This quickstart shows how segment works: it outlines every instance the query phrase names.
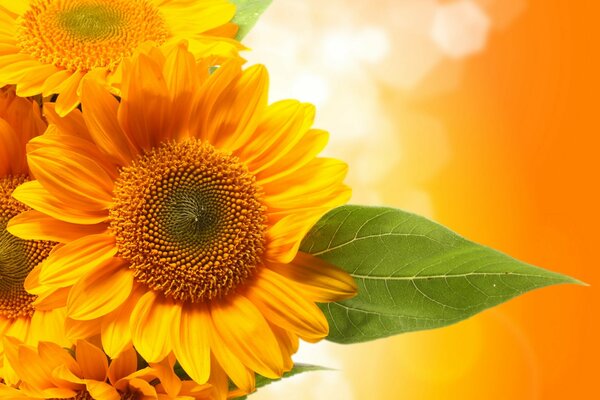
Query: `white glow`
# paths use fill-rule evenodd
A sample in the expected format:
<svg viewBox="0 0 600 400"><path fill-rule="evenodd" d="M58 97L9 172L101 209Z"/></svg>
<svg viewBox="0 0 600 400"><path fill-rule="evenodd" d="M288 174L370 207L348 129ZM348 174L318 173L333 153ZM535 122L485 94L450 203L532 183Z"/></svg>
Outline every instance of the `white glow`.
<svg viewBox="0 0 600 400"><path fill-rule="evenodd" d="M297 99L304 102L309 102L317 106L321 106L326 103L330 96L330 91L331 93L329 82L322 76L318 74L309 72L303 72L298 74L291 83L291 87L289 89L289 97Z"/></svg>
<svg viewBox="0 0 600 400"><path fill-rule="evenodd" d="M390 53L391 47L390 36L381 28L373 26L369 26L358 31L354 41L354 47L359 58L370 63L376 63L381 61Z"/></svg>
<svg viewBox="0 0 600 400"><path fill-rule="evenodd" d="M454 3L438 6L435 15L433 25L431 32L431 36L440 49L447 55L454 58L459 58L467 56L480 51L485 47L490 26L490 21L488 17L477 4L467 0L464 0Z"/></svg>

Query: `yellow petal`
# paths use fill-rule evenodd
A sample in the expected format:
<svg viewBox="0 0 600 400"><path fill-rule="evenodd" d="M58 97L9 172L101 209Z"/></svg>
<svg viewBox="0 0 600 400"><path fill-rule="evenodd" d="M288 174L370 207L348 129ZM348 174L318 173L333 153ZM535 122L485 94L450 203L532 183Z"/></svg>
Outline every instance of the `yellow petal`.
<svg viewBox="0 0 600 400"><path fill-rule="evenodd" d="M173 350L180 364L192 379L198 383L205 383L208 379L210 372L210 349L209 336L210 314L207 308L203 303L198 304L189 304L183 307L181 313L180 322L173 325L175 329L172 334L173 336Z"/></svg>
<svg viewBox="0 0 600 400"><path fill-rule="evenodd" d="M172 345L171 334L173 323L178 319L181 312L181 306L169 299L165 299L160 295L152 291L143 295L139 300L131 314L130 323L133 344L141 356L148 362L156 363L162 361L172 350Z"/></svg>
<svg viewBox="0 0 600 400"><path fill-rule="evenodd" d="M215 331L214 325L212 325L211 331L211 347L213 354L211 361L211 373L209 382L217 387L217 391L222 394L224 390L222 379L225 381L224 386L227 387L227 375L236 386L249 393L255 390L255 376L254 372L244 365L236 355L231 351L227 345Z"/></svg>
<svg viewBox="0 0 600 400"><path fill-rule="evenodd" d="M91 338L100 333L100 320L80 321L67 318L65 321L65 332L67 337L74 342L79 339L86 339Z"/></svg>
<svg viewBox="0 0 600 400"><path fill-rule="evenodd" d="M236 294L231 300L211 304L211 313L214 325L223 343L248 367L262 375L274 379L281 377L283 370L283 362L276 339L263 316L251 302L240 294Z"/></svg>
<svg viewBox="0 0 600 400"><path fill-rule="evenodd" d="M119 356L121 352L132 346L131 335L129 324L131 313L141 296L145 293L145 289L139 286L132 291L130 296L123 305L111 313L102 318L101 331L101 338L103 347L105 351L111 358L115 358Z"/></svg>
<svg viewBox="0 0 600 400"><path fill-rule="evenodd" d="M263 268L249 287L246 295L258 308L269 321L287 330L294 332L303 339L310 342L315 342L327 336L329 330L327 320L319 308L312 301L305 298L295 290L295 284L282 276L268 269Z"/></svg>
<svg viewBox="0 0 600 400"><path fill-rule="evenodd" d="M287 278L296 282L297 288L308 298L316 302L328 302L337 301L353 297L357 292L357 287L352 277L345 271L321 259L300 251L290 264L268 264L267 266Z"/></svg>
<svg viewBox="0 0 600 400"><path fill-rule="evenodd" d="M67 339L65 335L64 325L66 317L66 313L64 308L60 308L58 309L46 311L36 310L31 318L31 322L29 336L27 340L28 344L34 345L41 341L46 341L58 343L66 347L71 345L73 343Z"/></svg>

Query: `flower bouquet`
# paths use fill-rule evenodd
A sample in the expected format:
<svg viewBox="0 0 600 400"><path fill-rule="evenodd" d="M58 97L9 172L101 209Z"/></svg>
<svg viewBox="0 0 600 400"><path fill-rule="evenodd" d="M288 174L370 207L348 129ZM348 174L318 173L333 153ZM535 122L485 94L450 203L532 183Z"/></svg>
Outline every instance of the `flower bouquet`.
<svg viewBox="0 0 600 400"><path fill-rule="evenodd" d="M328 142L328 132L314 127L315 106L292 100L268 102L269 77L264 65L245 65L243 38L270 2L262 0L19 0L0 4L0 362L0 399L72 399L76 400L209 399L244 398L273 380L322 367L292 362L300 341L312 343L322 340L351 344L407 332L446 326L533 289L560 283L580 283L575 279L529 265L484 246L478 245L423 217L391 208L348 205L352 190L343 183L348 165L337 159L318 157Z"/></svg>

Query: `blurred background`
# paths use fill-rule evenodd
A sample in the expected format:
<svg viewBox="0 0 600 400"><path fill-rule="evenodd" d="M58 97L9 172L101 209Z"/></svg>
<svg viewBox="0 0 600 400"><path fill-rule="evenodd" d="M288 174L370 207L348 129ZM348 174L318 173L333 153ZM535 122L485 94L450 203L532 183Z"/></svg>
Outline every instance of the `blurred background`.
<svg viewBox="0 0 600 400"><path fill-rule="evenodd" d="M271 74L271 100L293 97L318 105L317 126L332 132L328 154L350 162L349 184L354 187L353 203L394 206L426 215L473 240L497 248L527 262L571 275L590 283L591 287L559 286L532 292L456 325L439 330L412 333L361 345L344 346L327 343L302 347L295 360L332 367L337 371L305 374L271 385L251 397L256 400L449 399L600 399L598 384L600 279L598 252L600 147L598 98L599 90L598 19L600 6L596 1L528 0L302 0L276 0L247 38L249 62L267 63Z"/></svg>

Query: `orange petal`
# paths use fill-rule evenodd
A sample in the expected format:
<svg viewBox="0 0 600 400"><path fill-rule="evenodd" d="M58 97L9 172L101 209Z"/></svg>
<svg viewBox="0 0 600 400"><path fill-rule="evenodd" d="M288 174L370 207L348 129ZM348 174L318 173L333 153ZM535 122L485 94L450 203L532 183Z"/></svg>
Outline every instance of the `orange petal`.
<svg viewBox="0 0 600 400"><path fill-rule="evenodd" d="M26 161L23 156L24 152L16 133L6 120L0 118L0 176L3 177L10 175L18 175L27 173Z"/></svg>
<svg viewBox="0 0 600 400"><path fill-rule="evenodd" d="M44 114L48 120L49 124L56 126L58 132L81 138L87 140L92 141L91 136L90 136L81 111L78 109L74 110L67 115L62 117L57 114L55 107L55 103L44 103Z"/></svg>
<svg viewBox="0 0 600 400"><path fill-rule="evenodd" d="M22 213L11 219L6 228L14 235L20 237L26 236L30 240L41 240L65 243L75 240L83 236L103 233L106 232L107 224L103 223L91 225L84 225L74 224L56 219L44 213L34 210L30 210Z"/></svg>
<svg viewBox="0 0 600 400"><path fill-rule="evenodd" d="M103 222L107 219L108 215L106 210L87 211L72 207L67 203L63 202L50 193L37 181L30 181L24 183L16 188L13 192L13 197L35 210L41 212L59 220L69 222L74 224L93 225ZM28 239L29 231L22 231L23 239ZM74 231L71 235L77 235ZM31 234L35 237L35 232Z"/></svg>
<svg viewBox="0 0 600 400"><path fill-rule="evenodd" d="M54 74L59 70L53 65L43 64L38 67L30 70L22 77L22 81L18 83L16 92L19 97L28 97L37 95L42 93L46 79Z"/></svg>
<svg viewBox="0 0 600 400"><path fill-rule="evenodd" d="M169 120L172 116L168 115L169 108L168 89L159 64L144 54L140 54L133 62L129 73L124 75L121 103L119 107L118 118L121 126L139 149L147 150L158 145L165 134L169 137L169 133L166 129ZM144 85L139 84L143 81Z"/></svg>
<svg viewBox="0 0 600 400"><path fill-rule="evenodd" d="M41 146L32 151L28 151L27 159L30 170L45 189L58 199L65 203L86 211L98 211L108 209L112 203L113 177L116 172L105 170L101 164L97 163L93 156L80 153L76 150L46 146ZM34 139L33 143L40 142Z"/></svg>
<svg viewBox="0 0 600 400"><path fill-rule="evenodd" d="M81 320L88 320L101 317L111 312L123 304L130 294L133 286L133 272L127 268L128 263L117 257L113 257L106 262L99 270L93 271L77 281L70 291L67 303L67 311L70 318Z"/></svg>
<svg viewBox="0 0 600 400"><path fill-rule="evenodd" d="M16 354L18 358L14 359L15 353L8 351L7 347L8 347L6 340L11 338L6 337L5 340L5 347L8 358L11 365L22 380L40 389L52 387L52 374L47 364L43 363L40 357L34 349L28 346L22 345L18 345L16 341L11 344L17 346Z"/></svg>
<svg viewBox="0 0 600 400"><path fill-rule="evenodd" d="M100 234L86 236L67 244L50 254L44 263L39 276L39 282L43 285L54 285L64 287L72 285L78 280L89 272L95 269L100 268L111 262L117 251L114 237L110 235Z"/></svg>
<svg viewBox="0 0 600 400"><path fill-rule="evenodd" d="M119 356L112 360L109 367L108 373L108 377L111 384L114 385L121 379L133 373L137 370L137 353L133 348L129 348L121 353Z"/></svg>
<svg viewBox="0 0 600 400"><path fill-rule="evenodd" d="M241 74L241 61L232 59L225 62L215 71L210 76L203 84L201 90L198 90L190 120L190 131L194 133L200 139L211 143L215 133L209 130L211 124L215 124L213 108L217 108L218 101L221 97L225 97L225 93L228 87L232 86Z"/></svg>
<svg viewBox="0 0 600 400"><path fill-rule="evenodd" d="M223 93L214 106L210 116L208 129L212 136L206 138L216 147L234 151L239 148L246 145L256 129L263 111L267 106L268 73L263 65L255 65L243 71L240 77L229 87Z"/></svg>
<svg viewBox="0 0 600 400"><path fill-rule="evenodd" d="M60 93L56 101L56 111L60 116L64 116L75 109L80 102L79 93L78 93L81 81L85 74L86 73L77 71L64 81L64 87L62 84L60 88Z"/></svg>
<svg viewBox="0 0 600 400"><path fill-rule="evenodd" d="M122 398L118 391L112 386L106 383L93 380L86 380L86 387L87 391L93 399L98 400L119 400Z"/></svg>
<svg viewBox="0 0 600 400"><path fill-rule="evenodd" d="M81 376L82 372L81 369L73 357L66 350L56 343L48 342L40 342L38 345L38 352L42 362L49 366L50 369L53 370L61 365L66 367L70 371L77 376Z"/></svg>
<svg viewBox="0 0 600 400"><path fill-rule="evenodd" d="M162 387L171 398L176 398L180 393L182 386L182 382L179 378L175 373L173 369L175 362L175 357L172 353L169 356L159 363L152 363L151 366L154 370L158 379L160 380Z"/></svg>
<svg viewBox="0 0 600 400"><path fill-rule="evenodd" d="M143 395L142 399L153 399L157 398L157 394L155 388L146 381L144 380L135 378L129 381L129 386Z"/></svg>
<svg viewBox="0 0 600 400"><path fill-rule="evenodd" d="M97 347L84 340L78 340L76 346L76 360L80 367L82 372L82 377L86 379L91 379L102 382L106 381L108 370L108 361L103 351Z"/></svg>
<svg viewBox="0 0 600 400"><path fill-rule="evenodd" d="M123 131L120 126L117 119L117 114L119 103L115 97L93 80L87 80L83 83L82 98L82 106L85 111L83 115L85 122L94 141L103 152L113 158L116 164L120 166L128 165L132 159L137 154L137 150L132 142Z"/></svg>
<svg viewBox="0 0 600 400"><path fill-rule="evenodd" d="M44 290L42 288L37 287L31 288L30 284L25 284L24 287L29 292L37 295L37 297L32 304L36 310L47 311L65 307L67 302L68 295L70 288L61 288L49 290ZM32 272L36 270L35 268ZM31 271L29 277L31 276Z"/></svg>
<svg viewBox="0 0 600 400"><path fill-rule="evenodd" d="M313 129L308 131L302 138L298 144L284 157L279 160L269 167L264 169L257 174L257 183L261 185L278 180L295 172L313 160L324 148L328 141L329 134L325 131Z"/></svg>
<svg viewBox="0 0 600 400"><path fill-rule="evenodd" d="M262 119L246 149L241 149L240 157L247 162L250 170L256 173L268 168L287 156L290 151L294 150L312 124L315 116L315 109L313 105L290 100L286 100L270 105L263 114Z"/></svg>

